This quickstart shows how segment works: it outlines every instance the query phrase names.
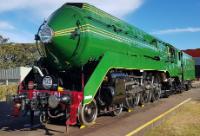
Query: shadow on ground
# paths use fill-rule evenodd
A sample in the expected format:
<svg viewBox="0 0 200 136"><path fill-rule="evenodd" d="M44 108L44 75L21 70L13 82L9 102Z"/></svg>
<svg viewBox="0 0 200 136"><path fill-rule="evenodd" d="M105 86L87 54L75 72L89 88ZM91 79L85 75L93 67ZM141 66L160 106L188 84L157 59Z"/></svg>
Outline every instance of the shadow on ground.
<svg viewBox="0 0 200 136"><path fill-rule="evenodd" d="M39 122L39 118L37 115L34 119L34 124L32 125L30 125L30 115L24 116L15 117L11 116L11 111L12 104L5 102L0 102L0 132L7 132L24 131L31 131L41 129L39 130L44 130L44 135L56 135L53 133L65 133L63 132L52 129L48 129L45 125L43 125ZM65 126L64 122L55 122L55 121L50 124L52 124ZM11 135L13 135L12 133Z"/></svg>

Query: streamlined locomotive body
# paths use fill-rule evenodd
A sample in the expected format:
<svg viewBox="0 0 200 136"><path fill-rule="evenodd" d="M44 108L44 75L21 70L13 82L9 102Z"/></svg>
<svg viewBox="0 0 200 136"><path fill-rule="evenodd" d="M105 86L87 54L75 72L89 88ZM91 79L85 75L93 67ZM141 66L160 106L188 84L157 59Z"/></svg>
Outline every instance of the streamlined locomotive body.
<svg viewBox="0 0 200 136"><path fill-rule="evenodd" d="M194 62L192 57L177 49L168 43L162 41L150 35L95 7L85 3L67 3L53 13L40 27L36 36L36 41L40 43L39 50L42 56L24 80L19 86L18 95L14 97L16 111L20 109L31 112L40 111L40 118L41 122L45 122L49 119L58 119L62 118L66 119L66 124L73 125L77 124L77 121L85 125L89 125L93 123L99 114L104 113L110 113L113 115L119 115L123 109L128 109L133 108L138 105L142 105L146 102L153 102L161 97L168 96L172 93L176 92L180 93L184 90L189 90L191 81L194 79Z"/></svg>

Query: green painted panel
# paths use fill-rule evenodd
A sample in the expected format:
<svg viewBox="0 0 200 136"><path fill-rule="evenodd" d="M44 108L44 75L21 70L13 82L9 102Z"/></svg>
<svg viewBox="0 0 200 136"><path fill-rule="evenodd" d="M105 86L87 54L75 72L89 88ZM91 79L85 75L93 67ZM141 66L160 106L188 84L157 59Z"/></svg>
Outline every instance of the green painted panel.
<svg viewBox="0 0 200 136"><path fill-rule="evenodd" d="M151 70L166 71L166 67L168 67L162 61L158 61L151 59L145 59L144 57L138 56L131 56L115 53L111 52L107 52L103 57L95 69L95 70L91 76L84 89L84 104L88 103L92 100L101 84L105 76L109 70L113 68L124 69L132 69Z"/></svg>
<svg viewBox="0 0 200 136"><path fill-rule="evenodd" d="M90 60L98 60L106 51L127 55L127 54L132 55L144 55L152 57L159 56L159 49L150 43L151 36L138 29L135 27L131 26L124 22L92 6L86 4L83 8L79 8L74 6L68 5L63 6L52 14L50 18L48 19L47 24L49 26L54 30L54 36L51 45L45 47L50 49L46 51L48 51L55 55L58 59L68 63L62 63L64 69L70 62L71 66L79 67L85 64ZM78 31L80 35L75 38L72 38L74 33L75 33ZM77 21L79 23L77 26Z"/></svg>
<svg viewBox="0 0 200 136"><path fill-rule="evenodd" d="M113 68L130 69L140 69L149 70L168 71L171 77L179 76L180 78L181 61L183 61L184 69L184 80L194 79L194 62L191 57L184 54L183 56L183 60L177 60L177 55L172 63L169 60L169 48L173 48L177 52L181 51L164 42L121 20L93 6L84 3L82 6L73 6L73 4L63 6L54 12L47 21L47 25L53 29L54 33L51 43L45 45L47 57L51 63L49 64L54 65L59 70L65 70L68 66L72 67L80 67L87 63L88 61L101 59L85 86L84 91L84 104L90 102L95 95L104 77L109 70ZM154 57L159 57L160 61L153 60Z"/></svg>

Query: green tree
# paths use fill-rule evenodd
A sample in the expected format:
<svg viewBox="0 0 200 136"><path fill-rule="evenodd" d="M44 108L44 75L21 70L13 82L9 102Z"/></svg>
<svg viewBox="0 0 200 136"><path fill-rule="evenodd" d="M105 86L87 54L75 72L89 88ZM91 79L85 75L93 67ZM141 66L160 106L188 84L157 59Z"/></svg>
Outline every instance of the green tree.
<svg viewBox="0 0 200 136"><path fill-rule="evenodd" d="M3 46L0 46L0 69L5 69L14 67L25 66L30 66L34 64L34 60L35 62L40 57L37 50L36 46L32 44L22 44L8 45L4 44Z"/></svg>
<svg viewBox="0 0 200 136"><path fill-rule="evenodd" d="M8 43L9 39L10 38L4 38L1 34L0 36L0 44L4 44Z"/></svg>

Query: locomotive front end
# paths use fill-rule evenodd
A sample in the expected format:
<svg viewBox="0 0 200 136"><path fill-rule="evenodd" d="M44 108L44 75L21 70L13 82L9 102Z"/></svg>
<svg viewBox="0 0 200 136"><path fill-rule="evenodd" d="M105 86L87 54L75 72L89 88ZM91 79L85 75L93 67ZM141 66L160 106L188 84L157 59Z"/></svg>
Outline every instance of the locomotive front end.
<svg viewBox="0 0 200 136"><path fill-rule="evenodd" d="M77 122L77 118L76 113L79 106L82 100L82 92L74 90L66 90L63 88L57 85L56 80L55 82L56 79L49 76L45 76L44 75L43 80L38 80L34 79L34 81L29 81L31 76L36 76L37 74L32 71L31 71L27 77L25 79L19 86L18 95L17 95L13 97L14 105L13 114L14 116L18 116L20 115L20 111L22 111L25 116L28 112L30 112L31 124L33 124L34 113L38 113L39 112L40 121L41 123L45 123L50 119L57 119L66 120L66 124L75 125Z"/></svg>
<svg viewBox="0 0 200 136"><path fill-rule="evenodd" d="M41 43L41 48L40 48L47 58L52 65L56 65L53 67L56 69L63 70L69 67L70 66L80 66L81 62L74 59L78 57L79 57L78 54L81 49L85 39L83 31L84 31L83 25L85 24L82 13L78 7L67 5L63 5L63 6L54 12L40 27L37 34L36 35L35 39Z"/></svg>
<svg viewBox="0 0 200 136"><path fill-rule="evenodd" d="M77 122L77 112L80 105L83 99L83 92L84 80L82 72L80 60L76 58L78 58L80 54L76 54L82 49L82 43L85 40L84 35L86 34L82 34L84 22L80 8L66 4L54 12L40 27L35 37L36 42L38 46L38 49L42 57L35 64L30 72L21 83L18 91L18 95L13 97L15 103L14 108L14 113L17 117L21 109L25 114L29 112L31 113L31 121L35 111L40 111L40 120L42 123L47 121L47 119L66 119L66 124L75 125Z"/></svg>

